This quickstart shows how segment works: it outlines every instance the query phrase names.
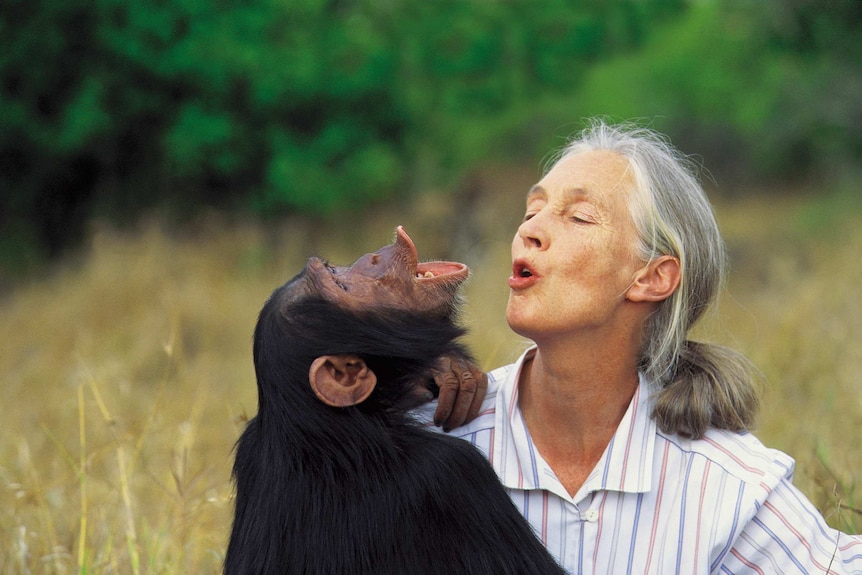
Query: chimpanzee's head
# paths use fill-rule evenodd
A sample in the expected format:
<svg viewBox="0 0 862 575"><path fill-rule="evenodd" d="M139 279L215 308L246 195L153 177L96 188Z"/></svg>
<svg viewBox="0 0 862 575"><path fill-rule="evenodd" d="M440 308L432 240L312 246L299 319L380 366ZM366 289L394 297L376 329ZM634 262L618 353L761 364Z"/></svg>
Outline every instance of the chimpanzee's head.
<svg viewBox="0 0 862 575"><path fill-rule="evenodd" d="M426 378L436 358L460 348L455 341L464 331L455 324L458 306L458 289L470 273L463 263L440 261L419 263L415 244L399 225L394 243L362 257L348 267L333 266L313 256L300 273L275 291L264 306L255 331L254 356L262 411L270 394L303 401L311 397L332 407L346 407L364 403L369 410L404 405L405 398L416 397L419 379Z"/></svg>

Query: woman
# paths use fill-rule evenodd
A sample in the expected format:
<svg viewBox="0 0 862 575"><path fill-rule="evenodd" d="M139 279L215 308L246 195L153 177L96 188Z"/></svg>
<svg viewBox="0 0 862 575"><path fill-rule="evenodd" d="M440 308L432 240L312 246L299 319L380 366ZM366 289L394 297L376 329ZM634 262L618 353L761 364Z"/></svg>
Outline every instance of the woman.
<svg viewBox="0 0 862 575"><path fill-rule="evenodd" d="M808 500L792 486L793 459L778 451L767 448L745 430L752 424L758 400L746 360L728 349L687 340L688 331L716 297L725 263L722 241L709 203L686 160L658 135L648 130L596 122L568 145L548 172L527 194L525 216L512 242L513 266L506 320L514 331L535 343L517 362L488 373L488 390L477 418L452 432L483 449L514 500L553 555L572 573L862 573L862 538L831 530ZM436 419L445 419L445 406Z"/></svg>

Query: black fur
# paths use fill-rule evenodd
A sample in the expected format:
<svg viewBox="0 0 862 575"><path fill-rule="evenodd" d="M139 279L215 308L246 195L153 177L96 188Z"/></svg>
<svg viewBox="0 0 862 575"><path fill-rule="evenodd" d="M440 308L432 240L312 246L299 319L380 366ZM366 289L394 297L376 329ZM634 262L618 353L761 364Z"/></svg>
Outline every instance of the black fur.
<svg viewBox="0 0 862 575"><path fill-rule="evenodd" d="M289 291L302 274L275 291L261 311L254 338L254 361L258 382L259 410L238 441L233 473L236 484L236 511L224 568L225 574L406 574L417 575L562 573L508 497L486 459L469 443L425 429L409 418L411 392L421 381L429 381L435 359L446 353L467 353L455 340L464 333L451 317L427 317L402 308L353 314L316 295L293 298ZM309 365L320 354L354 353L362 357L378 377L377 387L367 400L355 407L333 408L317 400L308 383Z"/></svg>

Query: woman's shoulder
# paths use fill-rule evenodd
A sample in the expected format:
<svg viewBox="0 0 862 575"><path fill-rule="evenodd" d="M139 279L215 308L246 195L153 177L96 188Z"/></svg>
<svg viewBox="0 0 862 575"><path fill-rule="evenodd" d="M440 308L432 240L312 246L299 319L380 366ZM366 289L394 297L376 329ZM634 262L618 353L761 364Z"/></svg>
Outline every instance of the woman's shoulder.
<svg viewBox="0 0 862 575"><path fill-rule="evenodd" d="M488 381L488 389L486 397L494 395L495 397L501 386L511 377L513 377L519 366L517 363L512 363L495 368L487 373Z"/></svg>
<svg viewBox="0 0 862 575"><path fill-rule="evenodd" d="M701 457L718 466L725 473L747 484L761 486L769 491L784 479L792 479L795 462L791 457L782 451L765 446L756 436L749 432L734 432L716 429L709 429L704 436L698 439L691 439L660 433L663 438L694 457Z"/></svg>

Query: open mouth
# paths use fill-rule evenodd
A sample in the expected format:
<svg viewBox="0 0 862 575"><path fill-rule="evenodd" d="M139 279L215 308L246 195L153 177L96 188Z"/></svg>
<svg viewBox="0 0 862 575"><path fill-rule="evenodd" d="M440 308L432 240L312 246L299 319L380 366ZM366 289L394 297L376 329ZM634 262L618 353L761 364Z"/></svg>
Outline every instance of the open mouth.
<svg viewBox="0 0 862 575"><path fill-rule="evenodd" d="M508 280L508 284L511 289L516 290L526 289L535 284L539 280L539 275L533 270L525 259L517 259L513 262L512 273Z"/></svg>
<svg viewBox="0 0 862 575"><path fill-rule="evenodd" d="M437 261L433 262L418 263L415 278L418 280L424 280L449 277L450 276L454 277L466 272L466 265L454 262L445 262Z"/></svg>
<svg viewBox="0 0 862 575"><path fill-rule="evenodd" d="M396 243L400 243L407 249L411 259L416 262L413 277L418 281L439 280L449 280L455 282L463 281L469 273L468 267L464 264L459 262L441 261L418 262L418 254L414 243L402 226L398 226L396 232Z"/></svg>
<svg viewBox="0 0 862 575"><path fill-rule="evenodd" d="M533 274L526 264L520 263L521 264L516 264L513 275L516 277L527 278L532 277Z"/></svg>

